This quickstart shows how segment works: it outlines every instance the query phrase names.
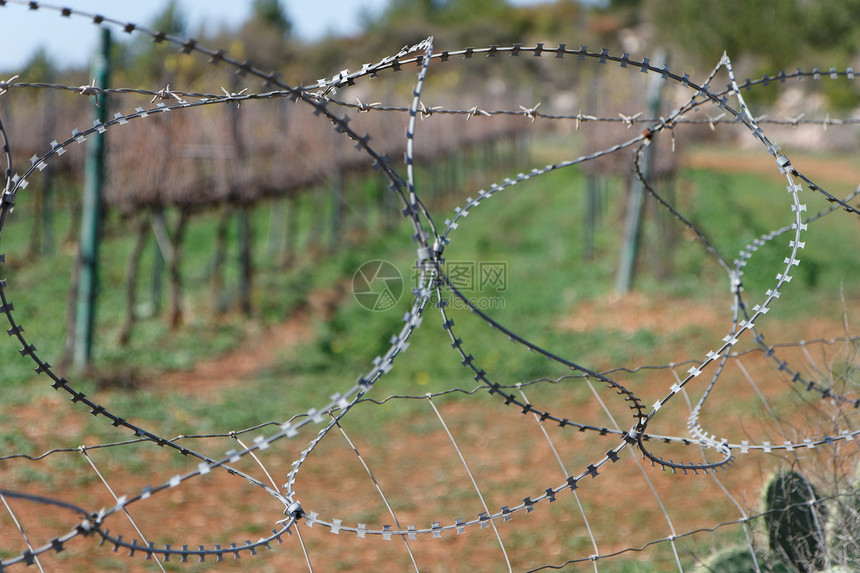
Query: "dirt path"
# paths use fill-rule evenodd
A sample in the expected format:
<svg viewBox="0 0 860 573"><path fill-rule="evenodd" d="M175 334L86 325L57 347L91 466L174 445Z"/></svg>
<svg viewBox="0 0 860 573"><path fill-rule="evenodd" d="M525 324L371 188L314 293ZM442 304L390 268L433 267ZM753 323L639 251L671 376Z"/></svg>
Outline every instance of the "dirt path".
<svg viewBox="0 0 860 573"><path fill-rule="evenodd" d="M737 150L708 149L704 150L685 152L683 161L686 166L717 171L730 171L764 176L779 181L785 181L784 176L779 173L773 158L766 154L756 151L745 152ZM832 158L791 153L790 158L797 169L811 180L818 183L826 188L835 187L852 190L860 184L860 165L854 160L843 157ZM832 189L835 193L839 189Z"/></svg>
<svg viewBox="0 0 860 573"><path fill-rule="evenodd" d="M289 319L249 338L230 351L217 357L197 362L192 369L172 372L159 376L146 385L152 391L170 391L190 396L203 391L221 390L237 385L272 363L280 350L298 345L312 340L314 322L328 319L347 292L347 283L343 282L333 287L312 292L306 303L297 309Z"/></svg>

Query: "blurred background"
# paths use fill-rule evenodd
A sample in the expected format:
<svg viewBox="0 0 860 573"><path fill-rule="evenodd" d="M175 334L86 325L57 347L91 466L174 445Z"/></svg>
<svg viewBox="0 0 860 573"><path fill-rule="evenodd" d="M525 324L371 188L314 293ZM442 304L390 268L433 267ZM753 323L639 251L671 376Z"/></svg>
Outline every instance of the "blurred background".
<svg viewBox="0 0 860 573"><path fill-rule="evenodd" d="M108 412L217 458L250 437L325 405L396 347L416 284L414 229L403 217L404 203L370 156L341 133L346 124L404 178L410 164L426 216L451 237L446 255L464 298L531 343L624 384L649 405L660 399L729 334L739 304L724 265L742 263L745 310L763 302L787 263L785 230L796 220L785 180L759 138L713 101L694 107L673 125L663 121L695 95L685 81L666 80L626 63L648 61L727 97L732 109L741 109L725 65L710 75L727 54L750 115L810 181L803 192L809 215L831 208L821 189L853 206L860 170L856 159L860 97L853 70L860 64L860 0L702 1L381 0L366 2L255 0L248 2L73 3L86 17L12 2L0 6L0 109L11 161L7 176L29 174L2 226L4 312L11 318L10 342L0 346L0 478L5 486L97 510L199 463L146 441L127 443L128 432L64 394L95 396ZM553 503L491 529L415 543L411 554L401 544L332 537L324 525L309 530L300 550L293 536L271 559L224 562L226 570L304 568L307 554L320 570L410 569L416 561L422 570L724 570L711 559L759 554L762 571L799 563L770 552L764 491L780 471L796 470L816 488L815 504L856 497L857 352L853 318L860 309L856 212L836 209L810 226L800 263L755 337L744 339L725 368L711 368L663 408L649 431L678 438L654 446L662 457L705 463L721 457L686 440L692 413L716 436L753 445L753 453L717 476L659 471L636 453ZM444 524L485 511L448 440L456 437L494 513L557 486L603 457L630 425L630 407L608 384L518 345L444 290L435 293L407 354L309 455L295 484L306 509L354 523ZM214 472L131 508L152 542L176 546L266 536L285 509L234 477ZM316 94L343 124L239 67L123 27L128 22L196 42L294 86L310 86L396 54L432 36L433 51L415 120L414 163L407 162L409 117L419 69L408 50L397 65ZM0 517L0 558L9 559L76 527L76 517L46 516L42 503L15 500ZM79 132L112 118L121 118L104 133L95 266L86 271L88 145L77 145ZM42 553L49 570L155 570L162 565L116 554L89 537L71 551ZM312 433L270 447L260 467L282 483ZM477 372L501 383L519 401L594 431L557 427L479 387ZM403 281L382 306L367 309L375 278L357 274L381 260ZM828 541L827 564L857 565L856 538ZM856 505L829 509L831 531L857 531ZM655 195L643 191L633 164L639 144L645 173ZM437 307L445 305L458 330L452 337L441 328ZM81 305L82 275L95 275L91 302ZM109 44L91 16L115 18ZM775 451L770 444L802 444L807 440L827 447ZM805 555L807 570L823 569L822 557ZM560 44L598 57L554 53ZM383 484L393 503L379 499L373 484ZM139 536L117 517L113 530ZM92 97L93 81L110 92ZM229 94L253 98L214 103ZM245 456L243 470L260 472Z"/></svg>

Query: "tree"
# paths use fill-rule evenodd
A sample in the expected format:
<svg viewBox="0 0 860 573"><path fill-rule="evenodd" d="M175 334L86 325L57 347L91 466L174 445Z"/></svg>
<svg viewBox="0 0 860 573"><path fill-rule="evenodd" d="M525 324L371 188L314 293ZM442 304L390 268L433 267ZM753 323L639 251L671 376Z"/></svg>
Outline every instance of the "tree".
<svg viewBox="0 0 860 573"><path fill-rule="evenodd" d="M139 36L129 49L130 67L138 74L154 80L159 80L169 81L165 73L165 63L169 56L176 51L168 42L154 43L148 36ZM149 26L155 30L160 31L172 36L186 37L188 28L188 21L177 0L171 0L162 12L154 18Z"/></svg>
<svg viewBox="0 0 860 573"><path fill-rule="evenodd" d="M437 45L457 45L482 46L494 44L503 45L521 41L527 32L527 19L506 0L392 0L387 7L374 19L366 17L366 35L377 52L391 52L407 44L413 44L431 35L437 39Z"/></svg>
<svg viewBox="0 0 860 573"><path fill-rule="evenodd" d="M247 58L253 65L266 71L280 71L289 60L287 44L292 30L292 24L279 0L253 0L251 17L242 27L239 34L239 38L241 42L242 57Z"/></svg>
<svg viewBox="0 0 860 573"><path fill-rule="evenodd" d="M286 37L292 32L292 24L279 0L253 0L252 7L253 21L279 32L281 36Z"/></svg>
<svg viewBox="0 0 860 573"><path fill-rule="evenodd" d="M157 16L152 22L152 27L167 34L181 36L187 33L188 25L188 21L186 16L181 9L177 0L171 0L165 8L163 12Z"/></svg>
<svg viewBox="0 0 860 573"><path fill-rule="evenodd" d="M675 53L688 53L701 63L712 64L717 62L724 51L734 60L745 56L757 56L765 68L777 70L796 63L804 44L797 39L802 38L803 17L799 3L795 0L775 2L768 0L734 0L723 2L702 2L698 0L679 0L669 3L652 1L647 9L659 32L659 37L672 40L679 46Z"/></svg>
<svg viewBox="0 0 860 573"><path fill-rule="evenodd" d="M844 53L852 53L857 51L860 46L860 32L855 24L860 16L860 0L817 0L802 4L803 12L804 28L806 32L806 43L821 50L827 50L836 49Z"/></svg>
<svg viewBox="0 0 860 573"><path fill-rule="evenodd" d="M56 73L56 68L49 55L44 47L37 48L37 50L26 64L23 73L28 81L43 81L48 82L52 81Z"/></svg>

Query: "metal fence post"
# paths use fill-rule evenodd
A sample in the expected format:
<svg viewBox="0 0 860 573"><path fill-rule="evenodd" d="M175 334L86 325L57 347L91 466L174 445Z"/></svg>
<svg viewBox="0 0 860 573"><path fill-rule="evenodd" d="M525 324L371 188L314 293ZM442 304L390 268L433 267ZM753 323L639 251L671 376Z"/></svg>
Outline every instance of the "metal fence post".
<svg viewBox="0 0 860 573"><path fill-rule="evenodd" d="M96 298L96 292L98 284L98 256L102 219L102 191L104 180L104 158L105 154L104 133L96 133L90 135L87 147L82 207L81 232L79 247L79 279L77 296L74 353L74 365L78 368L85 368L89 363L92 349ZM94 59L93 70L96 88L107 89L109 82L109 55L111 42L110 29L101 28L100 50ZM102 93L94 96L94 116L100 123L105 123L108 119L106 94Z"/></svg>
<svg viewBox="0 0 860 573"><path fill-rule="evenodd" d="M629 191L624 230L624 236L618 270L616 277L615 290L617 295L625 295L629 290L632 281L638 244L638 239L644 196L644 188L642 182L638 177L634 177ZM649 89L649 104L650 112L654 118L659 116L661 104L661 89L665 82L659 74L651 74ZM653 160L654 146L653 144L644 149L643 164L641 169L643 177L648 180ZM662 53L654 61L666 60Z"/></svg>

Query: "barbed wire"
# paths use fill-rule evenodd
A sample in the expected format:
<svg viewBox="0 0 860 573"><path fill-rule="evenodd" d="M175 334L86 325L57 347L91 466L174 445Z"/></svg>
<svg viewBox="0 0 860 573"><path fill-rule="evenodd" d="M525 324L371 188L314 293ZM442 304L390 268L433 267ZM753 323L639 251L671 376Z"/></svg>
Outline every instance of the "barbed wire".
<svg viewBox="0 0 860 573"><path fill-rule="evenodd" d="M764 440L740 440L732 435L718 436L700 420L728 365L749 354L763 357L794 385L829 401L835 408L860 406L854 388L843 391L805 374L776 353L815 344L856 344L856 337L768 344L756 323L783 297L807 241L807 226L839 210L860 214L852 203L860 189L841 199L799 171L764 132L762 125L844 127L860 124L860 118L807 118L803 115L780 120L754 116L742 97L745 91L791 80L854 79L853 69L783 73L737 82L726 54L702 84L643 59L585 48L512 45L436 52L432 37L352 73L347 70L304 86L288 86L279 77L196 42L103 16L40 3L11 0L0 3L56 12L65 17L81 17L176 46L184 54L201 54L212 63L262 81L272 91L211 93L174 89L112 88L17 81L18 75L0 83L0 97L10 97L19 90L58 90L89 97L105 94L150 98L149 105L71 133L71 137L51 141L47 153L33 155L24 174L13 174L14 141L0 122L6 166L4 191L0 203L0 234L5 230L17 198L52 161L93 135L174 112L222 104L238 104L281 98L309 108L350 141L385 178L410 226L416 249L417 286L399 331L358 379L313 409L241 430L165 437L94 401L40 357L17 318L8 283L0 279L0 307L10 324L7 334L21 345L20 356L33 362L37 376L48 376L52 389L65 393L73 404L118 430L129 430L135 438L72 448L52 448L37 456L3 452L0 462L23 460L34 462L69 454L75 456L98 450L112 452L136 444L149 444L197 461L194 469L137 490L113 483L126 494L98 510L12 489L0 489L0 497L68 510L80 518L63 534L33 547L22 530L28 548L0 561L0 570L19 564L32 565L40 556L68 550L77 538L96 536L115 553L119 549L150 559L206 560L253 555L292 534L300 523L362 538L403 539L416 570L420 567L407 542L421 538L434 539L491 527L496 533L509 570L508 553L496 527L597 482L596 477L610 474L626 450L671 473L709 474L736 464L739 454L784 454L855 441L860 432L849 425L830 435L810 432L779 444ZM595 369L533 341L477 306L455 283L444 265L455 232L480 205L549 174L624 152L633 151L632 172L654 199L704 245L706 254L726 273L733 301L730 325L720 341L700 357L663 365ZM513 502L517 492L504 492L507 505L495 500L486 504L476 481L472 479L484 510L471 518L458 507L438 507L439 516L427 525L352 522L343 514L328 519L304 500L297 480L313 455L320 451L332 432L356 416L352 410L407 400L424 401L432 408L468 470L468 465L434 400L468 397L515 407L542 422L609 439L609 447L560 479L528 484L537 493ZM675 126L683 125L734 126L747 130L775 163L775 169L786 181L793 223L761 236L745 247L733 263L682 210L661 196L642 169L643 154L662 136L674 137ZM417 120L448 115L469 119L514 116L530 122L546 120L603 125L645 126L645 130L620 142L580 156L511 176L468 198L439 226L416 181ZM687 91L685 103L664 117L629 115L559 114L539 110L540 103L517 109L452 108L424 102L425 81L439 63L478 56L547 57L563 62L615 63L626 73L641 72ZM219 470L268 494L286 518L258 540L193 546L185 543L157 544L112 534L106 526L118 515ZM434 392L373 397L381 380L389 374L433 305L440 313L441 325L455 355L477 386ZM457 330L447 297L452 295L472 315L521 349L535 352L571 374L535 378L513 383L498 380L467 345L480 343ZM632 418L627 428L583 422L560 413L557 403L546 409L527 400L522 388L589 384L593 382L620 399L619 410ZM409 106L335 100L337 91L410 66L416 70ZM359 129L351 128L349 112L407 114L403 171ZM754 305L743 291L744 269L760 250L786 234L791 238L782 267ZM262 459L265 449L302 436L311 423L322 427L292 459L283 486L271 485L239 465L250 458L270 477ZM560 569L575 563L593 563L669 542L681 569L676 540L763 518L762 513L687 531L673 534L616 550L596 551L588 556L539 565L528 570ZM686 419L686 436L649 431L652 421L679 417L675 403L707 371L711 372L702 394ZM637 389L622 383L619 375L666 369L675 379L650 407ZM230 439L240 446L212 456L185 446L188 441ZM703 451L703 461L677 461L657 452L667 445L694 446ZM834 205L809 217L799 195L804 186ZM685 116L716 106L719 115L702 119ZM727 86L718 92L709 87L721 73L728 77ZM374 483L376 479L365 458L352 446ZM753 349L736 351L741 340L751 341ZM258 433L249 446L237 436ZM676 369L690 366L682 377Z"/></svg>

